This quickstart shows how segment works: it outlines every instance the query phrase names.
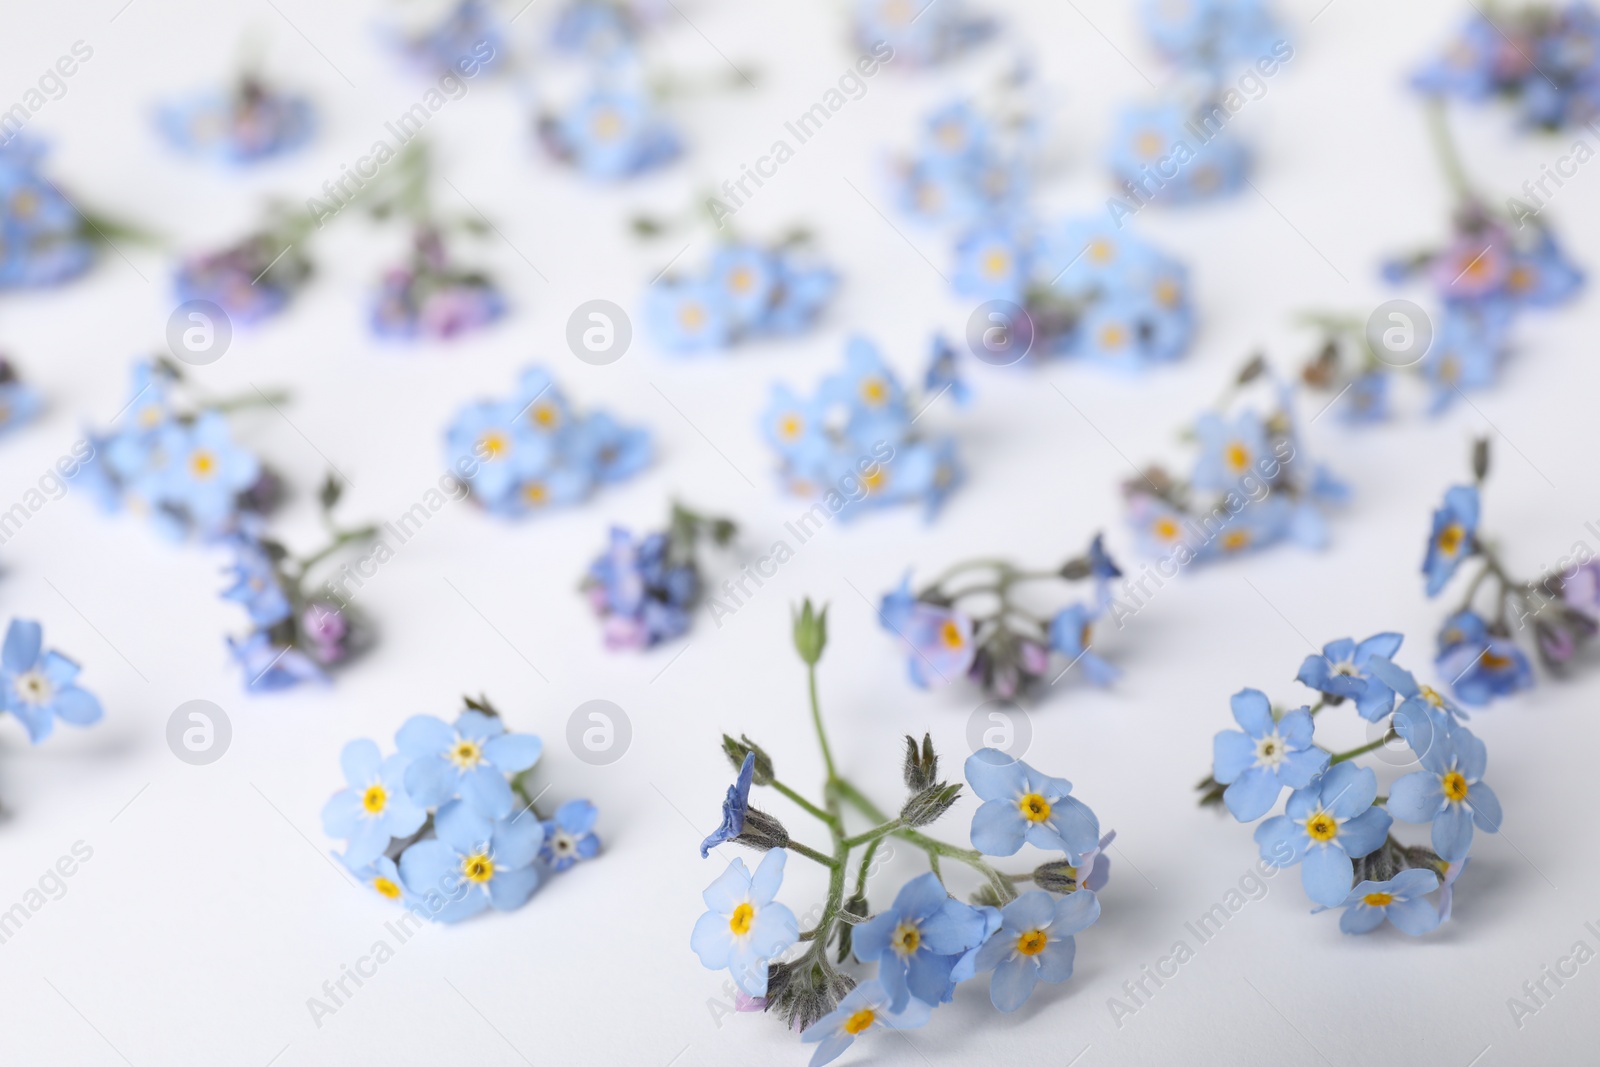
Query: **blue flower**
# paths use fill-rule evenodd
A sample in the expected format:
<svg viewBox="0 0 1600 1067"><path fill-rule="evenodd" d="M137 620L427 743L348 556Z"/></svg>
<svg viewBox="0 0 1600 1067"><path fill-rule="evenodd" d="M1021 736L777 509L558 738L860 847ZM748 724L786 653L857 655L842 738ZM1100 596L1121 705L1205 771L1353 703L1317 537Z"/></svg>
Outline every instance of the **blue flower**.
<svg viewBox="0 0 1600 1067"><path fill-rule="evenodd" d="M1195 428L1201 450L1190 481L1196 489L1224 492L1235 488L1244 476L1254 473L1257 463L1269 456L1265 428L1259 416L1254 411L1243 411L1231 422L1215 412L1207 412L1196 421Z"/></svg>
<svg viewBox="0 0 1600 1067"><path fill-rule="evenodd" d="M985 854L1001 856L1014 855L1025 841L1039 848L1062 851L1077 857L1097 848L1100 834L1097 816L1082 802L1070 796L1071 782L1043 775L1026 764L990 747L974 753L964 764L965 776L976 794L985 802L974 815L971 832L972 845Z"/></svg>
<svg viewBox="0 0 1600 1067"><path fill-rule="evenodd" d="M1438 636L1439 651L1435 663L1441 674L1452 679L1451 688L1457 698L1468 705L1483 706L1493 699L1533 686L1534 680L1530 661L1513 640L1490 629L1485 621L1474 612L1468 610L1456 613L1447 619Z"/></svg>
<svg viewBox="0 0 1600 1067"><path fill-rule="evenodd" d="M1322 654L1307 655L1297 675L1297 681L1334 698L1354 700L1359 714L1368 721L1379 721L1393 709L1394 691L1382 681L1369 673L1368 666L1374 655L1390 660L1402 643L1403 635L1384 631L1357 644L1351 639L1341 639L1325 644Z"/></svg>
<svg viewBox="0 0 1600 1067"><path fill-rule="evenodd" d="M1439 887L1439 878L1434 872L1421 868L1408 868L1387 881L1363 881L1353 889L1341 905L1346 909L1340 917L1340 931L1351 935L1370 932L1387 920L1407 935L1420 936L1440 926L1441 913L1424 898Z"/></svg>
<svg viewBox="0 0 1600 1067"><path fill-rule="evenodd" d="M183 102L164 105L157 111L157 125L170 144L181 150L231 163L250 163L288 152L308 141L313 127L311 102L303 97L276 92L255 79L246 77L231 92L204 91Z"/></svg>
<svg viewBox="0 0 1600 1067"><path fill-rule="evenodd" d="M1464 727L1439 727L1427 716L1418 716L1408 721L1397 716L1397 729L1416 752L1424 769L1402 777L1392 786L1387 806L1390 813L1403 821L1414 823L1431 822L1433 850L1448 863L1464 860L1471 846L1474 825L1486 832L1498 832L1502 819L1502 810L1496 794L1481 780L1487 763L1486 746Z"/></svg>
<svg viewBox="0 0 1600 1067"><path fill-rule="evenodd" d="M1393 820L1387 812L1372 805L1377 793L1375 772L1346 762L1334 765L1305 788L1298 789L1288 798L1286 813L1263 821L1253 835L1260 848L1262 861L1280 868L1302 863L1302 883L1309 897L1316 903L1331 907L1340 905L1349 894L1353 878L1353 859L1365 856L1383 844Z"/></svg>
<svg viewBox="0 0 1600 1067"><path fill-rule="evenodd" d="M734 322L722 294L707 279L673 278L659 280L647 290L645 316L651 332L658 343L670 351L681 353L723 348L731 342L734 332Z"/></svg>
<svg viewBox="0 0 1600 1067"><path fill-rule="evenodd" d="M1341 418L1350 423L1365 423L1385 421L1391 414L1389 404L1389 389L1390 375L1383 371L1368 371L1356 376L1349 384L1339 411Z"/></svg>
<svg viewBox="0 0 1600 1067"><path fill-rule="evenodd" d="M1511 296L1526 306L1539 307L1555 306L1565 302L1583 287L1584 273L1568 261L1550 230L1540 230L1537 244L1530 250L1515 256L1505 284Z"/></svg>
<svg viewBox="0 0 1600 1067"><path fill-rule="evenodd" d="M897 634L902 633L909 623L912 611L917 601L911 586L909 570L899 585L881 598L879 613L880 622L883 627Z"/></svg>
<svg viewBox="0 0 1600 1067"><path fill-rule="evenodd" d="M432 917L447 923L458 922L491 907L505 912L523 906L541 879L534 862L542 843L543 829L540 821L522 812L510 819L488 819L474 812L466 801L457 800L442 805L434 815L435 838L418 841L401 853L398 868L407 889L420 897L443 896L448 902Z"/></svg>
<svg viewBox="0 0 1600 1067"><path fill-rule="evenodd" d="M798 922L790 908L774 901L782 881L787 852L779 848L766 852L753 875L738 857L702 894L708 910L696 923L689 943L705 967L714 970L728 969L736 985L752 998L766 996L769 963L798 940Z"/></svg>
<svg viewBox="0 0 1600 1067"><path fill-rule="evenodd" d="M1245 184L1250 161L1248 150L1223 129L1203 141L1193 131L1211 121L1211 109L1202 104L1199 113L1179 102L1128 107L1122 112L1110 153L1110 165L1118 184L1156 200L1179 204L1235 193Z"/></svg>
<svg viewBox="0 0 1600 1067"><path fill-rule="evenodd" d="M402 754L383 759L376 743L366 739L348 742L341 754L341 764L348 788L334 795L322 809L323 829L330 837L348 840L344 857L348 865L361 866L372 862L386 851L392 838L404 838L416 832L427 818L427 812L412 801L405 788L405 773L409 760Z"/></svg>
<svg viewBox="0 0 1600 1067"><path fill-rule="evenodd" d="M934 1006L950 998L953 987L950 974L963 955L983 944L987 922L978 909L951 898L938 877L930 872L908 882L898 893L892 906L854 928L852 943L857 958L863 962L878 961L878 977L890 995L892 1012L904 1011L912 997Z"/></svg>
<svg viewBox="0 0 1600 1067"><path fill-rule="evenodd" d="M1001 299L1019 303L1024 299L1030 273L1030 260L1027 247L1009 226L991 222L979 226L962 237L956 248L956 262L952 284L956 292L986 300Z"/></svg>
<svg viewBox="0 0 1600 1067"><path fill-rule="evenodd" d="M1434 412L1442 411L1465 389L1481 389L1493 384L1499 370L1508 318L1502 311L1491 308L1446 306L1434 341L1420 365L1421 372L1433 385L1435 390L1430 409Z"/></svg>
<svg viewBox="0 0 1600 1067"><path fill-rule="evenodd" d="M328 677L319 665L308 655L297 648L274 639L268 631L257 629L241 641L229 636L227 640L231 655L241 667L247 690L261 692L276 691L308 682L327 682Z"/></svg>
<svg viewBox="0 0 1600 1067"><path fill-rule="evenodd" d="M755 754L751 752L746 754L735 783L729 787L722 809L722 824L701 843L701 857L706 858L712 848L737 838L742 832L746 815L749 809L749 794L754 774Z"/></svg>
<svg viewBox="0 0 1600 1067"><path fill-rule="evenodd" d="M202 534L219 533L232 523L238 513L238 496L255 484L261 473L261 465L256 457L233 442L226 417L219 412L208 410L200 414L192 424L169 423L161 430L159 448L169 457L160 493L161 500L183 509Z"/></svg>
<svg viewBox="0 0 1600 1067"><path fill-rule="evenodd" d="M937 335L932 342L929 362L924 377L924 391L932 397L947 391L957 406L966 406L972 398L972 389L961 377L955 350L943 335Z"/></svg>
<svg viewBox="0 0 1600 1067"><path fill-rule="evenodd" d="M566 444L568 455L574 465L584 470L595 483L606 484L622 482L645 469L654 458L652 435L646 428L622 425L606 411L594 411L572 425Z"/></svg>
<svg viewBox="0 0 1600 1067"><path fill-rule="evenodd" d="M901 0L854 0L854 38L859 48L876 56L892 57L896 64L907 63L916 66L934 65L949 59L990 37L996 29L993 20L975 15L966 4L947 0L928 0L918 3Z"/></svg>
<svg viewBox="0 0 1600 1067"><path fill-rule="evenodd" d="M556 872L566 870L581 860L591 859L598 854L601 842L592 830L598 815L598 809L590 801L579 799L565 802L557 810L554 817L543 822L543 839L539 853L539 859Z"/></svg>
<svg viewBox="0 0 1600 1067"><path fill-rule="evenodd" d="M912 608L900 635L909 647L908 670L912 682L920 688L946 684L966 674L972 664L976 651L973 622L967 614L955 608L946 608L918 601Z"/></svg>
<svg viewBox="0 0 1600 1067"><path fill-rule="evenodd" d="M699 592L700 580L694 562L667 564L668 537L657 532L637 542L627 530L613 526L609 550L591 563L584 585L592 606L605 620L605 644L610 649L647 648L688 631L689 612Z"/></svg>
<svg viewBox="0 0 1600 1067"><path fill-rule="evenodd" d="M60 284L85 271L94 260L95 248L77 211L50 181L37 172L44 149L36 142L12 134L0 144L0 289L16 287Z"/></svg>
<svg viewBox="0 0 1600 1067"><path fill-rule="evenodd" d="M544 121L540 131L548 148L558 158L572 163L590 177L606 180L626 178L668 163L680 153L680 141L675 131L654 113L650 100L643 91L604 87L595 89L560 119Z"/></svg>
<svg viewBox="0 0 1600 1067"><path fill-rule="evenodd" d="M534 766L542 752L542 741L534 735L509 733L498 717L467 709L450 726L434 716L418 715L407 720L396 734L397 749L412 761L406 771L405 784L414 802L424 807L432 808L460 795L477 815L497 820L511 813L515 798L506 778Z"/></svg>
<svg viewBox="0 0 1600 1067"><path fill-rule="evenodd" d="M919 1000L908 1000L901 1011L892 1011L890 994L881 981L872 979L862 983L845 995L836 1009L821 1017L803 1031L801 1041L808 1043L820 1042L807 1067L822 1067L836 1059L851 1046L857 1037L878 1027L896 1030L914 1029L925 1025L931 1014L931 1007Z"/></svg>
<svg viewBox="0 0 1600 1067"><path fill-rule="evenodd" d="M977 953L977 970L994 970L990 990L992 1004L1002 1012L1014 1012L1026 1002L1039 981L1059 983L1071 978L1075 955L1075 934L1093 924L1100 915L1100 903L1091 890L1081 889L1058 899L1041 890L1028 891L1001 909L1002 925Z"/></svg>
<svg viewBox="0 0 1600 1067"><path fill-rule="evenodd" d="M1259 0L1143 0L1140 6L1141 22L1153 43L1166 59L1195 73L1219 77L1226 76L1233 67L1268 58L1274 46L1282 43L1279 31L1266 4Z"/></svg>
<svg viewBox="0 0 1600 1067"><path fill-rule="evenodd" d="M761 318L751 327L757 332L778 335L795 335L811 327L838 289L839 275L831 268L802 258L791 252L783 251L777 255L777 283L771 303Z"/></svg>
<svg viewBox="0 0 1600 1067"><path fill-rule="evenodd" d="M1101 607L1079 603L1068 606L1057 613L1050 622L1049 635L1051 648L1075 663L1081 663L1087 678L1096 685L1107 686L1120 677L1121 671L1092 651L1092 627L1102 614Z"/></svg>
<svg viewBox="0 0 1600 1067"><path fill-rule="evenodd" d="M53 650L45 651L42 645L42 628L37 621L15 619L9 624L0 654L0 684L3 688L3 708L18 718L27 730L31 742L36 744L51 734L56 717L76 726L88 726L98 721L104 713L97 697L75 684L80 669L75 662Z"/></svg>
<svg viewBox="0 0 1600 1067"><path fill-rule="evenodd" d="M433 26L415 35L395 35L394 43L406 56L413 67L421 73L432 76L448 73L471 77L492 66L505 47L504 34L491 5L483 0L460 0Z"/></svg>
<svg viewBox="0 0 1600 1067"><path fill-rule="evenodd" d="M353 864L344 856L339 857L357 880L388 900L398 901L408 908L425 903L418 899L407 889L394 860L381 855L367 864Z"/></svg>
<svg viewBox="0 0 1600 1067"><path fill-rule="evenodd" d="M1402 703L1396 711L1396 723L1402 723L1409 715L1420 714L1429 719L1438 727L1446 728L1469 716L1432 687L1418 684L1413 674L1397 666L1385 657L1373 656L1368 663L1368 671L1390 688L1402 698Z"/></svg>
<svg viewBox="0 0 1600 1067"><path fill-rule="evenodd" d="M235 552L235 559L229 570L234 582L222 594L223 598L241 603L247 610L252 622L261 627L270 627L290 616L292 608L289 599L281 584L273 558L260 541L242 532L231 538L230 543Z"/></svg>
<svg viewBox="0 0 1600 1067"><path fill-rule="evenodd" d="M1427 594L1431 597L1442 591L1462 561L1477 551L1476 533L1479 521L1479 492L1475 486L1454 486L1447 491L1442 506L1433 513L1431 530L1422 569L1427 579Z"/></svg>
<svg viewBox="0 0 1600 1067"><path fill-rule="evenodd" d="M523 406L511 401L481 401L470 404L461 411L448 431L447 440L452 465L458 468L463 463L472 463L474 473L467 479L475 495L488 507L500 504L513 494L519 482L546 471L554 452L554 443L548 434L538 433L529 426Z"/></svg>
<svg viewBox="0 0 1600 1067"><path fill-rule="evenodd" d="M1282 788L1303 789L1328 767L1329 754L1313 745L1314 722L1307 707L1287 712L1279 721L1274 719L1268 698L1258 690L1245 688L1231 698L1232 715L1244 730L1219 732L1214 739L1214 780L1227 786L1223 799L1230 812L1241 822L1251 822L1267 813L1276 803Z"/></svg>

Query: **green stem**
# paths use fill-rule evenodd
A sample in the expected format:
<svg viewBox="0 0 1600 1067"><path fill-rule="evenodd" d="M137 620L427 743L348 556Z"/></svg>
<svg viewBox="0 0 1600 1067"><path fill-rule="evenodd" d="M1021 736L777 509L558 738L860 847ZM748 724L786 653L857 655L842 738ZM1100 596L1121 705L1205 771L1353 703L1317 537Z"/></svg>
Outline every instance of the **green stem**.
<svg viewBox="0 0 1600 1067"><path fill-rule="evenodd" d="M1448 183L1462 206L1477 202L1478 198L1472 190L1449 127L1447 108L1443 98L1436 97L1429 101L1428 114L1430 135L1436 155Z"/></svg>
<svg viewBox="0 0 1600 1067"><path fill-rule="evenodd" d="M855 896L859 897L863 895L871 863L883 839L879 838L870 842L863 854L859 865L855 891Z"/></svg>
<svg viewBox="0 0 1600 1067"><path fill-rule="evenodd" d="M777 791L816 818L831 825L835 820L834 815L810 801L793 789L773 778L768 784Z"/></svg>
<svg viewBox="0 0 1600 1067"><path fill-rule="evenodd" d="M892 831L892 835L904 840L927 853L930 858L930 865L937 871L935 857L954 859L983 875L1004 903L1016 898L1017 893L1008 876L989 865L978 850L961 848L932 838L908 827ZM838 794L865 815L882 823L888 821L887 816L850 782L841 779L835 784Z"/></svg>
<svg viewBox="0 0 1600 1067"><path fill-rule="evenodd" d="M838 778L835 765L825 731L821 715L817 687L815 664L808 664L808 691L813 722L825 764L829 784L837 782Z"/></svg>
<svg viewBox="0 0 1600 1067"><path fill-rule="evenodd" d="M1378 740L1348 751L1332 755L1329 763L1330 767L1339 763L1344 762L1383 747L1388 741L1399 736L1392 729Z"/></svg>
<svg viewBox="0 0 1600 1067"><path fill-rule="evenodd" d="M354 541L369 539L376 536L378 528L370 525L358 529L339 532L330 543L314 554L298 561L302 578L315 565L330 556L340 548Z"/></svg>
<svg viewBox="0 0 1600 1067"><path fill-rule="evenodd" d="M264 404L275 406L290 402L291 394L285 391L279 390L268 392L259 392L255 394L242 394L238 396L209 401L204 405L208 408L222 413L226 413Z"/></svg>
<svg viewBox="0 0 1600 1067"><path fill-rule="evenodd" d="M843 839L839 844L847 850L876 841L902 828L904 824L898 817L861 834Z"/></svg>
<svg viewBox="0 0 1600 1067"><path fill-rule="evenodd" d="M792 851L823 865L832 868L838 867L840 861L820 851L804 845L791 839L786 846L788 850Z"/></svg>

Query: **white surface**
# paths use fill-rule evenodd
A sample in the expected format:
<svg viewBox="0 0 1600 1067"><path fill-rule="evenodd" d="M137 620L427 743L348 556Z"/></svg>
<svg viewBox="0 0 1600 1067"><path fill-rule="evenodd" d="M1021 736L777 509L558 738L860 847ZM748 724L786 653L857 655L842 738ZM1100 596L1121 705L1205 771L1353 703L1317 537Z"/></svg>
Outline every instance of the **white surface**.
<svg viewBox="0 0 1600 1067"><path fill-rule="evenodd" d="M851 62L839 5L699 2L671 22L657 56L682 71L727 74L717 50L764 73L760 91L693 101L681 111L692 154L665 175L615 189L584 186L534 153L517 89L481 80L433 121L443 173L507 235L482 246L516 304L503 326L450 349L392 350L366 337L361 301L400 240L344 220L313 248L323 275L284 318L247 333L199 379L219 393L286 385L293 405L241 418L239 432L300 490L279 528L298 546L315 536L310 495L328 457L352 479L345 515L393 519L436 479L442 429L463 400L508 391L520 366L543 360L575 399L656 428L661 460L648 474L573 511L515 526L457 507L433 520L365 590L382 644L329 688L249 700L221 643L243 614L217 597L224 554L166 544L135 518L105 519L83 498L52 503L4 548L4 608L44 621L48 642L80 659L108 719L30 750L12 723L0 750L0 907L9 906L80 839L94 856L0 953L0 1063L29 1064L802 1064L809 1053L769 1018L713 1019L724 977L703 970L686 946L702 889L721 868L695 854L730 775L715 741L723 729L757 736L795 785L817 779L800 667L787 646L787 606L806 593L834 604L821 688L840 762L867 790L895 802L899 735L930 729L954 769L975 691L916 692L868 603L910 564L924 572L980 551L1051 564L1105 526L1120 557L1132 557L1115 487L1133 461L1181 456L1171 437L1256 345L1286 366L1311 344L1288 323L1306 305L1367 310L1382 297L1377 258L1442 236L1443 193L1403 71L1438 43L1466 5L1339 0L1284 4L1297 56L1239 119L1263 149L1256 193L1196 214L1143 213L1139 226L1194 266L1204 330L1186 364L1131 381L1064 363L1037 372L977 370L975 409L933 408L930 427L958 433L972 478L933 527L908 510L825 531L720 630L703 613L691 640L642 658L606 655L574 584L611 522L658 523L670 494L741 520L752 557L803 507L777 494L754 422L774 377L808 388L839 361L847 333L864 329L910 374L935 326L958 332L970 310L844 181L869 195L943 271L947 241L894 215L878 175L881 151L910 141L915 118L997 57L940 74L884 72L739 215L756 234L808 222L847 280L825 328L802 341L684 362L643 340L617 365L589 368L565 352L562 327L574 305L600 295L628 306L684 241L634 246L623 225L634 209L672 210L751 160ZM1250 684L1286 700L1308 643L1396 628L1410 635L1399 659L1425 675L1440 606L1423 600L1417 568L1428 508L1464 468L1471 435L1501 433L1485 519L1524 572L1555 560L1600 516L1593 469L1593 289L1576 306L1519 323L1520 351L1499 389L1449 413L1356 435L1322 418L1310 439L1357 490L1324 555L1287 548L1186 577L1104 646L1127 676L1113 692L1087 692L1070 677L1032 709L1032 763L1066 777L1120 837L1101 922L1080 939L1075 979L1000 1019L977 981L919 1033L857 1045L847 1063L1509 1064L1587 1062L1600 964L1589 964L1518 1031L1505 1002L1600 920L1591 819L1597 677L1543 687L1476 718L1507 818L1503 835L1480 840L1457 897L1457 922L1427 939L1341 936L1333 916L1311 917L1295 871L1277 879L1119 1030L1106 1005L1255 863L1248 829L1191 806L1231 692ZM267 192L303 199L422 92L374 42L369 4L133 2L85 5L12 4L0 42L5 104L79 38L96 54L29 128L54 142L48 169L74 197L169 235L174 250L212 246L241 232ZM317 812L339 783L338 750L352 736L381 740L415 712L450 715L462 691L488 692L516 727L544 735L551 799L588 795L601 806L605 857L555 880L523 911L422 932L319 1029L305 1002L367 951L395 913L330 868ZM9 506L88 424L103 424L123 403L129 360L162 342L173 252L131 250L65 290L0 299L0 342L50 398L50 414L0 446L0 497ZM1163 79L1124 2L1006 5L1060 101L1064 164L1043 197L1057 211L1099 211L1106 192L1099 157L1116 106ZM242 176L174 158L155 141L147 115L156 99L222 78L245 32L266 42L270 69L316 92L326 126L310 152ZM1573 139L1516 136L1504 111L1459 114L1468 162L1491 189L1518 187ZM586 767L562 743L567 715L593 697L617 701L633 719L633 749L609 768ZM236 735L222 761L199 769L174 760L162 737L169 712L194 697L224 705ZM1595 174L1581 171L1550 209L1577 258L1597 267ZM801 911L821 895L822 879L797 860L782 897ZM876 889L879 904L918 868L904 854ZM516 24L524 44L555 0L544 0ZM818 839L805 817L772 800L798 837ZM969 800L939 829L964 839Z"/></svg>

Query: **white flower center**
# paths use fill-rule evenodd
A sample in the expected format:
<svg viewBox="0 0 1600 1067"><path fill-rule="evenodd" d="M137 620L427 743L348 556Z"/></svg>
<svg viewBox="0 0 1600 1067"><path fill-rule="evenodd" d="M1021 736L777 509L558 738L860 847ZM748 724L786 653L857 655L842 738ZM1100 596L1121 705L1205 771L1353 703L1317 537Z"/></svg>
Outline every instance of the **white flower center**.
<svg viewBox="0 0 1600 1067"><path fill-rule="evenodd" d="M41 671L34 669L25 672L18 676L14 684L15 690L20 699L26 703L37 705L48 703L54 693L54 689L50 682Z"/></svg>
<svg viewBox="0 0 1600 1067"><path fill-rule="evenodd" d="M1256 740L1256 761L1259 765L1275 769L1287 756L1287 747L1280 733L1275 731Z"/></svg>

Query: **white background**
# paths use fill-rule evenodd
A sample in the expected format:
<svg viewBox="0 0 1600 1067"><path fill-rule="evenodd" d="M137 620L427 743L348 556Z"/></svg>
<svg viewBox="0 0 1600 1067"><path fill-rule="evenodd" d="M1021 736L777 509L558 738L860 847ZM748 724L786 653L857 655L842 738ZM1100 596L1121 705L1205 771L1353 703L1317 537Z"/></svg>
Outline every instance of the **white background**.
<svg viewBox="0 0 1600 1067"><path fill-rule="evenodd" d="M248 698L222 644L244 614L219 598L223 552L166 543L135 517L106 518L76 493L43 509L1 552L5 612L42 620L48 643L80 660L108 715L32 750L15 722L0 731L0 908L8 907L80 839L94 856L0 952L0 1062L22 1064L801 1064L809 1053L771 1017L716 1018L725 976L703 970L687 947L701 892L735 851L697 857L731 773L715 743L723 730L757 736L796 785L820 777L786 613L803 594L833 603L821 690L842 767L887 806L898 802L898 738L930 729L954 774L978 693L914 691L869 602L911 565L924 573L979 552L1053 566L1104 527L1118 556L1133 558L1116 488L1134 460L1188 461L1174 435L1258 346L1286 368L1313 344L1291 321L1306 306L1365 312L1391 293L1376 279L1379 256L1438 241L1446 226L1444 190L1404 77L1468 8L1448 1L1313 0L1281 5L1296 56L1237 120L1261 148L1254 192L1194 213L1144 212L1137 226L1192 264L1202 330L1187 362L1134 380L1071 364L972 372L979 401L964 413L941 401L918 424L958 435L971 478L933 526L908 509L825 530L720 629L702 612L691 639L645 656L608 655L574 585L612 523L658 524L671 496L739 519L752 560L803 507L779 495L754 421L775 378L809 390L859 329L909 375L919 371L932 330L960 331L970 310L923 257L949 273L948 239L895 213L881 167L927 109L989 77L1015 41L1029 44L1055 104L1056 162L1039 198L1050 216L1101 211L1108 187L1100 159L1117 108L1168 79L1125 2L1006 3L1007 45L943 72L888 67L738 217L757 236L805 222L845 277L841 297L812 336L704 359L668 357L643 334L620 363L591 368L565 350L563 324L576 304L602 296L634 309L647 282L687 242L686 265L710 252L705 230L638 245L624 227L632 211L674 212L757 156L854 61L841 4L684 2L652 54L678 74L724 80L728 59L761 71L759 90L693 98L676 111L691 149L671 171L620 187L587 186L538 155L530 139L528 88L482 78L433 120L443 210L482 209L504 233L462 253L493 265L515 306L504 324L455 346L396 348L368 338L363 300L404 239L352 215L315 238L320 277L283 317L246 332L197 379L219 394L286 386L294 402L239 418L237 432L298 490L276 529L302 549L316 538L312 490L330 460L351 479L345 517L393 520L435 483L443 428L465 400L508 392L525 363L550 367L575 401L655 428L660 458L647 474L564 514L513 526L457 506L436 517L362 592L382 641L330 688ZM1524 574L1556 561L1600 514L1593 478L1593 291L1568 308L1523 319L1502 386L1448 412L1359 433L1319 418L1309 441L1356 489L1322 555L1289 547L1185 576L1100 647L1127 672L1113 691L1088 691L1074 673L1030 705L1033 764L1064 776L1120 837L1101 922L1080 938L1076 977L1002 1019L974 981L921 1032L857 1044L849 1063L1515 1064L1587 1060L1600 964L1588 965L1518 1030L1506 1002L1600 920L1593 832L1596 676L1546 685L1475 718L1506 813L1504 834L1480 840L1457 895L1457 922L1424 939L1341 936L1334 915L1311 917L1295 871L1277 879L1119 1030L1106 1001L1159 957L1255 863L1248 828L1192 807L1231 693L1248 684L1299 702L1294 673L1313 642L1395 628L1410 634L1399 661L1431 679L1431 634L1445 606L1425 601L1417 571L1430 506L1465 469L1472 435L1497 437L1485 522ZM78 202L144 225L167 244L108 255L90 276L62 290L0 297L0 342L49 400L48 414L0 444L0 506L15 501L87 426L103 426L124 402L129 361L162 345L175 256L237 237L269 193L297 203L358 156L426 88L380 47L374 3L176 2L94 3L9 5L0 44L0 107L81 39L95 54L28 127L52 142L48 170ZM516 728L543 734L549 800L589 795L602 809L603 858L552 881L525 910L422 932L319 1029L306 1001L372 947L393 911L332 868L317 813L340 782L338 748L357 735L384 743L410 714L452 715L462 691L489 693ZM315 94L325 126L309 151L243 174L172 156L152 134L153 103L226 78L245 35L262 45L271 72ZM1468 164L1487 189L1510 191L1565 151L1572 137L1519 136L1504 110L1457 112ZM198 697L225 707L235 734L223 760L198 769L175 760L163 738L173 708ZM617 702L632 719L632 749L612 766L587 767L564 744L567 716L595 697ZM1581 170L1548 209L1576 258L1596 267L1596 174ZM796 859L782 898L802 912L823 892L821 875ZM514 26L526 62L555 5L539 0ZM880 905L919 867L905 851L874 889ZM775 798L767 803L805 841L822 833ZM939 829L964 841L970 798Z"/></svg>

